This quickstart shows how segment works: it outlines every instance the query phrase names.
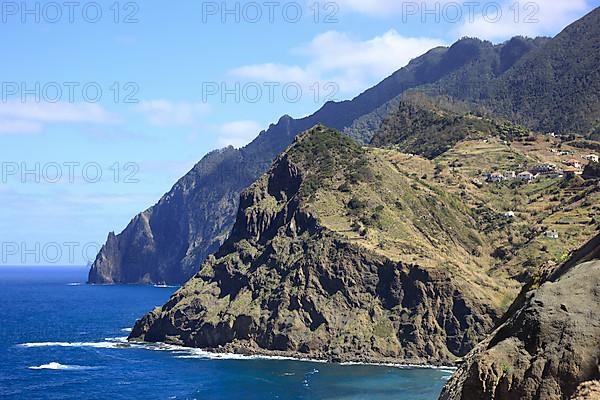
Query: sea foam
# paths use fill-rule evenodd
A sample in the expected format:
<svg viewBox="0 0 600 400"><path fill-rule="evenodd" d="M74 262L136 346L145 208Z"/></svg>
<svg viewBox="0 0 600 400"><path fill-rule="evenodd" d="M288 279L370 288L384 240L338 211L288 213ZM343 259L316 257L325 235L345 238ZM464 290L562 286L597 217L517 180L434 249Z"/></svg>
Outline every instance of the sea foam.
<svg viewBox="0 0 600 400"><path fill-rule="evenodd" d="M118 348L129 347L133 345L127 343L126 338L111 338L109 340L102 342L32 342L19 344L20 347L28 348L45 347L80 347L103 348L109 349L112 348Z"/></svg>
<svg viewBox="0 0 600 400"><path fill-rule="evenodd" d="M288 356L268 355L259 354L253 355L214 352L196 348L192 348L162 343L154 343L132 342L127 341L127 337L116 337L112 338L107 338L102 342L45 342L23 343L18 346L29 348L38 347L87 347L109 349L117 349L130 348L145 349L155 351L166 351L172 353L175 358L186 359L227 360L276 360L295 361L317 363L327 363L327 361L307 358L300 358ZM343 366L361 365L390 367L402 369L436 369L446 373L451 374L456 371L455 367L414 364L379 363L357 362L344 362L339 364Z"/></svg>
<svg viewBox="0 0 600 400"><path fill-rule="evenodd" d="M29 369L36 370L58 370L71 371L84 370L95 369L95 367L75 365L67 365L61 364L57 362L50 362L50 363L37 366L30 366Z"/></svg>

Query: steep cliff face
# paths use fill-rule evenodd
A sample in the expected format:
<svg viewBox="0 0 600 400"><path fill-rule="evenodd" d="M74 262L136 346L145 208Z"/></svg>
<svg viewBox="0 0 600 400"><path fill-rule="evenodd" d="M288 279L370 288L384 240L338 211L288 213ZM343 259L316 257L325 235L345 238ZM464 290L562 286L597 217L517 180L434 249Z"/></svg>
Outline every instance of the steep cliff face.
<svg viewBox="0 0 600 400"><path fill-rule="evenodd" d="M489 43L469 39L460 41L450 48L437 48L413 60L405 67L350 101L329 102L313 115L300 119L284 116L247 146L239 150L230 148L211 153L204 158L185 176L154 206L135 217L122 233L109 235L106 245L100 251L89 273L89 283L120 283L161 282L181 284L194 274L206 256L216 251L230 231L234 222L240 192L267 170L276 156L286 148L297 134L317 124L322 124L345 131L345 134L367 144L389 111L395 109L396 103L391 101L407 90L437 81L455 72L470 68L473 63L483 62L491 54L498 56L501 46L494 47ZM512 52L506 63L516 62L527 51L538 46L538 41L525 40L529 45Z"/></svg>
<svg viewBox="0 0 600 400"><path fill-rule="evenodd" d="M265 150L263 160L248 151L230 148L210 153L184 177L176 183L169 193L165 194L155 206L134 217L124 231L118 235L110 233L106 243L98 254L89 274L89 283L183 283L196 272L199 262L221 245L233 223L240 191L251 183L266 166L269 156L274 157L284 145L273 142L273 147ZM292 140L284 136L283 141Z"/></svg>
<svg viewBox="0 0 600 400"><path fill-rule="evenodd" d="M598 387L597 382L586 382L600 379L600 235L573 255L569 261L542 279L540 288L529 291L525 290L503 319L504 323L466 357L465 362L447 384L440 398L444 400L522 399L527 400L583 398L595 399Z"/></svg>
<svg viewBox="0 0 600 400"><path fill-rule="evenodd" d="M456 209L459 205L421 189L413 189L392 169L378 152L360 148L349 139L322 127L317 127L298 138L288 151L279 157L271 169L242 194L236 221L230 236L217 253L206 260L198 273L163 306L154 310L137 322L130 336L131 340L157 341L224 351L291 355L339 361L383 361L446 364L469 351L493 324L497 309L494 301L477 290L474 283L459 273L452 273L451 258L467 257L467 252L480 245L467 213ZM438 201L444 220L432 220L428 227L417 225L425 217L416 204L414 215L384 209L377 205L383 195L399 195L401 190L417 204L419 200ZM411 251L410 257L423 256L422 262L410 262L394 251L396 258L386 256L387 249L373 248L371 239L378 237L381 230L401 229L394 236L422 249ZM370 207L380 214L370 228L362 225L359 210ZM427 244L424 238L444 242L447 234L454 250L445 253L439 251L435 242ZM347 221L354 221L358 233L346 228ZM474 261L469 276L477 275L478 267ZM376 183L378 179L386 180L388 187ZM464 236L458 226L469 231ZM404 198L398 197L398 208Z"/></svg>

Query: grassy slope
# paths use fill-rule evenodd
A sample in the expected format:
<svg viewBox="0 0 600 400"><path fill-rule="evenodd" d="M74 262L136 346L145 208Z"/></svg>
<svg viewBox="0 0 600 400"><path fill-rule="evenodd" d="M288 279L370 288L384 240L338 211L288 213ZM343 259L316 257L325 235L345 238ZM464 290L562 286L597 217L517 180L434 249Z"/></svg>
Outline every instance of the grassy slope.
<svg viewBox="0 0 600 400"><path fill-rule="evenodd" d="M318 189L312 188L306 208L319 217L324 226L353 242L394 260L450 270L457 279L465 282L465 289L501 308L506 307L515 296L522 282L537 274L539 269L562 262L572 250L595 234L599 226L596 217L600 208L600 193L595 186L577 179L572 181L559 178L541 178L528 185L515 182L477 186L472 181L484 172L511 170L519 172L532 165L549 162L559 164L563 158L549 150L560 146L558 140L534 135L535 141L506 142L499 137L485 136L486 131L477 136L482 139L460 141L447 152L433 160L402 153L395 149L363 148L360 152L353 146L352 154L359 155L345 167L336 166L337 170L328 170L328 166L316 163L317 147L328 148L332 143L306 145L309 159L295 160L308 166L308 170L318 171ZM561 149L573 152L572 157L580 159L586 150L560 144ZM558 240L546 238L544 232L555 229L561 235ZM516 212L514 219L503 216L508 211Z"/></svg>
<svg viewBox="0 0 600 400"><path fill-rule="evenodd" d="M507 145L497 138L466 141L461 143L435 161L445 172L435 179L444 183L450 192L462 192L465 202L482 210L487 209L498 216L512 210L516 215L515 219L491 218L487 216L493 247L505 249L508 256L495 260L494 275L505 275L516 276L525 271L535 275L536 269L547 264L556 264L564 261L569 252L577 248L597 231L599 226L595 216L599 214L600 194L595 185L577 179L569 181L561 178L540 178L529 184L521 184L515 181L498 184L486 184L480 189L470 181L482 172L513 170L519 172L532 165L543 163L560 163L561 157L549 150L558 147L559 142L538 136L534 142L514 142ZM562 144L561 149L573 152L572 157L580 159L585 151ZM546 238L543 233L549 230L556 230L560 235L558 240Z"/></svg>
<svg viewBox="0 0 600 400"><path fill-rule="evenodd" d="M393 260L435 269L442 268L451 272L464 291L487 303L500 308L516 293L518 285L489 276L489 267L493 264L492 252L485 235L479 232L476 216L457 194L446 191L442 185L428 179L422 174L415 174L407 165L433 174L433 164L428 160L407 155L391 149L359 148L340 136L342 146L333 143L339 140L326 131L324 135L310 136L291 156L292 161L302 166L306 173L304 192L306 209L318 218L323 226L352 242ZM344 162L332 162L331 150L335 145ZM319 182L315 186L309 182Z"/></svg>

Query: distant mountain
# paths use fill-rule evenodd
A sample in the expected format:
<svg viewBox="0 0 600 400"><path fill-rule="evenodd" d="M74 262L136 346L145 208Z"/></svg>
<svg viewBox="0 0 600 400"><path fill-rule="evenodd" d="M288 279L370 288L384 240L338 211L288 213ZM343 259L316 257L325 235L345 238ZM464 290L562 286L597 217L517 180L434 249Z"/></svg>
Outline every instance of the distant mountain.
<svg viewBox="0 0 600 400"><path fill-rule="evenodd" d="M494 48L490 43L465 39L449 48L437 48L412 61L406 66L351 101L329 102L313 115L298 120L285 116L258 136L253 142L241 149L228 148L210 153L205 157L151 208L136 216L121 234L110 233L106 243L98 254L89 274L89 283L183 283L194 274L202 261L222 244L233 225L240 192L266 171L273 159L289 145L297 134L317 124L322 124L341 130L348 128L362 116L389 107L389 102L407 90L436 81L473 63L484 53L479 47ZM368 143L381 122L379 119L371 129L347 129L345 133L363 143ZM526 49L535 48L540 41L523 39ZM507 63L513 62L519 58L518 54L513 54Z"/></svg>
<svg viewBox="0 0 600 400"><path fill-rule="evenodd" d="M464 38L449 48L437 50L438 61L451 66L455 56L470 60L448 72L435 81L407 91L418 91L433 97L449 97L469 104L474 109L485 110L489 113L540 132L577 133L596 140L600 137L600 30L600 8L596 8L586 16L570 25L553 39L543 38L531 39L516 37L499 45L473 38ZM398 107L405 90L396 98L354 121L344 132L350 136L363 138L366 143L378 130L384 119Z"/></svg>
<svg viewBox="0 0 600 400"><path fill-rule="evenodd" d="M431 83L420 84L417 88L404 90L391 100L373 111L360 117L343 131L347 135L361 139L363 143L369 143L388 115L396 110L402 100L404 92L417 92L433 98L440 97L451 98L455 101L462 101L461 109L466 110L486 110L475 99L477 93L503 74L533 50L540 48L547 44L551 39L547 38L530 39L521 37L516 37L504 43L495 45L490 42L472 38L463 38L448 48L439 48L430 52L428 57L424 59L416 70L410 70L410 63L405 71L397 72L411 75L408 79L419 81L421 76L431 74L436 77ZM461 63L456 62L463 59Z"/></svg>
<svg viewBox="0 0 600 400"><path fill-rule="evenodd" d="M224 241L233 225L240 192L267 170L273 159L290 144L297 134L319 123L339 130L362 143L369 143L390 113L397 112L404 94L410 91L423 91L435 97L445 97L460 101L473 109L480 109L540 131L577 132L597 137L600 130L600 93L599 8L567 28L554 39L528 39L518 37L499 45L466 37L448 48L437 48L416 59L377 85L350 101L327 103L313 115L298 120L285 116L241 150L230 148L208 154L154 206L135 217L120 235L111 233L90 270L89 283L119 283L152 282L182 283L192 276L204 258L216 250ZM428 146L436 153L434 140L429 139Z"/></svg>
<svg viewBox="0 0 600 400"><path fill-rule="evenodd" d="M574 133L590 135L600 127L600 43L600 8L596 8L586 16L570 25L552 40L545 40L538 46L533 47L519 38L512 39L499 51L499 58L491 58L492 62L472 66L471 70L458 71L445 77L432 88L439 93L486 107L494 113L541 132Z"/></svg>

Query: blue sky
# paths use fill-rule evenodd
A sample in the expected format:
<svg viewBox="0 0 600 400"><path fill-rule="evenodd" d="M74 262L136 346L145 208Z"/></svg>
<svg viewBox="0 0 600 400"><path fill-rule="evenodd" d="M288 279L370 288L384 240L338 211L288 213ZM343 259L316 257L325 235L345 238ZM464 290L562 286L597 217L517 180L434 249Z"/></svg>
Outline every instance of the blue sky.
<svg viewBox="0 0 600 400"><path fill-rule="evenodd" d="M150 206L208 151L228 145L242 146L285 113L297 118L315 112L325 101L350 99L434 46L450 44L463 36L475 36L498 43L518 34L529 36L552 35L600 4L600 0L561 0L476 2L368 0L253 2L147 1L139 2L44 2L2 2L0 28L2 95L0 102L0 199L3 205L0 211L1 264L81 264L91 258L110 230L120 232L134 214Z"/></svg>

